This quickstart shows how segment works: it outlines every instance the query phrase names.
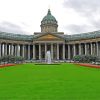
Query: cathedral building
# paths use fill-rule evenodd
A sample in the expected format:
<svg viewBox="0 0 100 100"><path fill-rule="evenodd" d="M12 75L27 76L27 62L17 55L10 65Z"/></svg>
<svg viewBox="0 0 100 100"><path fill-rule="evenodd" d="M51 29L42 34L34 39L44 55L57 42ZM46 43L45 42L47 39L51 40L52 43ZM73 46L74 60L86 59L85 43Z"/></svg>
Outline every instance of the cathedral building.
<svg viewBox="0 0 100 100"><path fill-rule="evenodd" d="M51 52L51 59L54 60L68 60L73 58L73 56L78 55L92 55L99 56L100 58L100 31L96 31L87 33L83 33L79 34L71 35L64 34L64 32L58 32L58 23L56 19L51 13L50 9L49 9L46 16L42 19L40 27L41 27L41 32L34 32L34 35L29 35L17 34L2 32L0 32L0 57L7 55L21 56L25 58L25 59L32 60L30 59L37 60L44 60L46 57L47 50Z"/></svg>

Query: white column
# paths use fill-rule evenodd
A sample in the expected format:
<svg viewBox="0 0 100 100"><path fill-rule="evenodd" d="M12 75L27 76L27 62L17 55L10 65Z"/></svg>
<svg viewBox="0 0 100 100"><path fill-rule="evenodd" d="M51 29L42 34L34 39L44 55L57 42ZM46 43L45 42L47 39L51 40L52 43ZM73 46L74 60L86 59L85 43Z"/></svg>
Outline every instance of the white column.
<svg viewBox="0 0 100 100"><path fill-rule="evenodd" d="M87 55L87 44L85 42L85 55Z"/></svg>
<svg viewBox="0 0 100 100"><path fill-rule="evenodd" d="M7 44L4 44L4 55L7 55Z"/></svg>
<svg viewBox="0 0 100 100"><path fill-rule="evenodd" d="M81 44L79 44L79 55L82 55L81 48Z"/></svg>
<svg viewBox="0 0 100 100"><path fill-rule="evenodd" d="M13 46L14 45L10 44L10 55L14 54L12 52L12 50Z"/></svg>
<svg viewBox="0 0 100 100"><path fill-rule="evenodd" d="M98 42L98 55L100 59L100 42Z"/></svg>
<svg viewBox="0 0 100 100"><path fill-rule="evenodd" d="M76 48L74 43L73 46L73 56L76 56Z"/></svg>
<svg viewBox="0 0 100 100"><path fill-rule="evenodd" d="M11 55L11 43L10 46L10 50L9 55Z"/></svg>
<svg viewBox="0 0 100 100"><path fill-rule="evenodd" d="M30 60L30 45L28 45L28 60Z"/></svg>
<svg viewBox="0 0 100 100"><path fill-rule="evenodd" d="M5 44L3 42L2 47L2 56L6 55L5 54Z"/></svg>
<svg viewBox="0 0 100 100"><path fill-rule="evenodd" d="M96 55L96 43L93 43L92 46L93 51L93 55Z"/></svg>
<svg viewBox="0 0 100 100"><path fill-rule="evenodd" d="M57 60L59 60L59 44L57 42Z"/></svg>
<svg viewBox="0 0 100 100"><path fill-rule="evenodd" d="M20 56L19 49L19 44L17 44L16 48L17 46L16 51L17 49L16 53L17 51L17 56Z"/></svg>
<svg viewBox="0 0 100 100"><path fill-rule="evenodd" d="M96 44L97 56L99 56L99 45L97 41Z"/></svg>
<svg viewBox="0 0 100 100"><path fill-rule="evenodd" d="M53 59L53 44L51 44L51 59Z"/></svg>
<svg viewBox="0 0 100 100"><path fill-rule="evenodd" d="M10 46L10 54L13 55L13 49L14 51L13 45L12 43Z"/></svg>
<svg viewBox="0 0 100 100"><path fill-rule="evenodd" d="M33 44L33 59L35 59L35 44Z"/></svg>
<svg viewBox="0 0 100 100"><path fill-rule="evenodd" d="M0 45L0 58L1 56L1 51L2 53L1 48L1 42Z"/></svg>
<svg viewBox="0 0 100 100"><path fill-rule="evenodd" d="M39 44L39 60L41 60L41 44Z"/></svg>
<svg viewBox="0 0 100 100"><path fill-rule="evenodd" d="M1 45L1 58L3 54L3 52L2 47L3 49L2 42Z"/></svg>
<svg viewBox="0 0 100 100"><path fill-rule="evenodd" d="M28 59L28 53L27 44L24 44L24 58L27 59Z"/></svg>
<svg viewBox="0 0 100 100"><path fill-rule="evenodd" d="M17 43L16 48L16 56L19 56L19 51L18 47L19 45Z"/></svg>
<svg viewBox="0 0 100 100"><path fill-rule="evenodd" d="M11 48L10 50L11 46L9 43L9 54L10 56L10 52Z"/></svg>
<svg viewBox="0 0 100 100"><path fill-rule="evenodd" d="M68 59L70 59L70 45L68 43Z"/></svg>
<svg viewBox="0 0 100 100"><path fill-rule="evenodd" d="M25 55L25 47L23 43L22 48L22 56L24 59Z"/></svg>
<svg viewBox="0 0 100 100"><path fill-rule="evenodd" d="M21 56L21 45L19 45L19 56Z"/></svg>
<svg viewBox="0 0 100 100"><path fill-rule="evenodd" d="M47 44L45 42L45 60L46 58L47 48Z"/></svg>
<svg viewBox="0 0 100 100"><path fill-rule="evenodd" d="M91 47L91 55L93 55L93 47L92 43L90 43Z"/></svg>
<svg viewBox="0 0 100 100"><path fill-rule="evenodd" d="M65 60L65 44L63 44L63 60Z"/></svg>

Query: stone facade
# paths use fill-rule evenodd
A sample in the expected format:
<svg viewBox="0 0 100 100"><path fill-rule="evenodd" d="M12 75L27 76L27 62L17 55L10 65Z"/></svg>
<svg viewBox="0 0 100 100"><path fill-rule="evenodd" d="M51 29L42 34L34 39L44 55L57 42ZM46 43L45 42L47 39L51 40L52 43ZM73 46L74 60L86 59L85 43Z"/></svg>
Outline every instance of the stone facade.
<svg viewBox="0 0 100 100"><path fill-rule="evenodd" d="M100 58L100 33L99 31L88 33L84 33L76 35L66 35L62 32L58 32L57 27L58 29L58 24L56 19L55 18L51 13L49 9L48 12L46 16L45 16L41 22L41 32L35 32L34 35L22 35L16 34L18 35L5 33L0 33L0 57L7 55L21 56L28 60L32 59L39 60L45 60L46 56L46 52L49 50L51 53L51 59L54 60L65 60L71 59L76 55L92 55L99 56Z"/></svg>

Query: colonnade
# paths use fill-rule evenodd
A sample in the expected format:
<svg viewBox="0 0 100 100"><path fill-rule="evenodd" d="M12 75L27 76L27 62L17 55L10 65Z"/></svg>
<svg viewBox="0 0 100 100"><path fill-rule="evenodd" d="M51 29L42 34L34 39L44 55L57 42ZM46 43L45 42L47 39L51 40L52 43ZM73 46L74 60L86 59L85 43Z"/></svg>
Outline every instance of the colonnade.
<svg viewBox="0 0 100 100"><path fill-rule="evenodd" d="M72 43L61 43L57 42L59 43L44 43L28 44L18 44L4 43L0 43L0 57L7 55L21 56L25 58L26 59L34 59L41 60L46 58L46 53L48 50L51 51L51 59L58 60L72 59L74 57L72 56L79 55L92 55L99 56L100 58L100 43L98 42L82 43L70 44Z"/></svg>

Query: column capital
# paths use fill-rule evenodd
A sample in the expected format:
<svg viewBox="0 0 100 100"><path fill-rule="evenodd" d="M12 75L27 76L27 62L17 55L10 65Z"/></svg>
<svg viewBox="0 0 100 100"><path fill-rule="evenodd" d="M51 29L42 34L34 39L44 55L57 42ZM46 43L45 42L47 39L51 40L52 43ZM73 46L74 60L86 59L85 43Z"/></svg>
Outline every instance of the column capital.
<svg viewBox="0 0 100 100"><path fill-rule="evenodd" d="M57 44L59 45L61 43L58 42Z"/></svg>

